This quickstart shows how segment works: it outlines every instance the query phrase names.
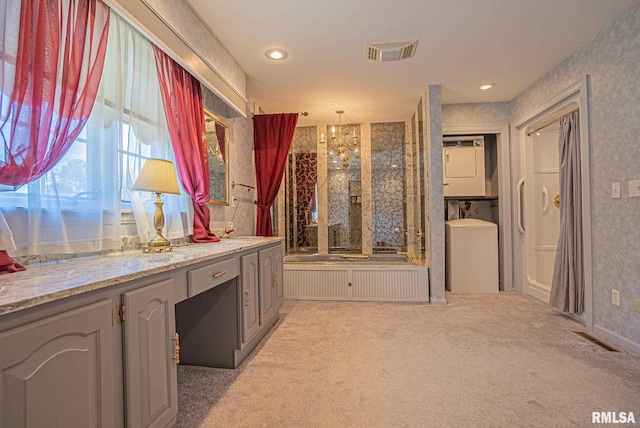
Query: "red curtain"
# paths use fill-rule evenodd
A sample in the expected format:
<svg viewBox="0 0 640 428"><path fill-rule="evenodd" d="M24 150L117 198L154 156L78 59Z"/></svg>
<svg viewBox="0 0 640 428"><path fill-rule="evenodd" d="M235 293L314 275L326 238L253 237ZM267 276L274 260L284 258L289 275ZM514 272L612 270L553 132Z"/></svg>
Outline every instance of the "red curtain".
<svg viewBox="0 0 640 428"><path fill-rule="evenodd" d="M192 198L194 209L194 219L192 241L197 242L216 242L220 240L210 230L210 212L207 204L210 198L210 181L206 140L206 133L202 93L199 81L157 47L154 46L155 55L162 98L179 175L184 189Z"/></svg>
<svg viewBox="0 0 640 428"><path fill-rule="evenodd" d="M93 107L103 68L108 32L109 8L99 0L83 0L63 2L62 7L58 1L33 0L22 1L14 86L10 99L10 107L0 120L2 128L10 120L10 135L4 135L5 162L0 162L0 183L16 187L23 185L40 177L50 170L66 153L84 126Z"/></svg>
<svg viewBox="0 0 640 428"><path fill-rule="evenodd" d="M8 76L6 66L2 76L3 90L7 95L10 91L9 109L5 109L0 120L4 145L5 159L0 162L0 183L16 188L39 178L49 171L66 153L86 123L94 104L103 69L109 26L109 9L101 0L69 0L65 1L32 0L21 2L20 19L17 50L15 61L15 76ZM12 272L21 265L8 263L6 251L0 251L0 272ZM12 78L14 83L12 89L3 86ZM3 61L12 61L6 55L3 45Z"/></svg>
<svg viewBox="0 0 640 428"><path fill-rule="evenodd" d="M223 161L225 161L225 155L226 157L225 151L226 147L225 144L226 138L225 136L226 132L226 128L218 123L216 121L215 126L215 131L219 147L219 149L221 153Z"/></svg>
<svg viewBox="0 0 640 428"><path fill-rule="evenodd" d="M258 207L256 229L256 236L273 236L272 221L270 208L278 192L284 172L288 153L292 142L299 114L270 114L254 116L254 137L255 163L257 187L257 201L255 202Z"/></svg>

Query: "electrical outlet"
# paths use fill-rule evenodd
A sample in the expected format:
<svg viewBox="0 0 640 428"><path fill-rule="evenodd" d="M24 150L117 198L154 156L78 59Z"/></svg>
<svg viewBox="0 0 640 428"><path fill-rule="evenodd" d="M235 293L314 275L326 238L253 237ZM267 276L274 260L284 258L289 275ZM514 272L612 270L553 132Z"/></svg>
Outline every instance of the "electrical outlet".
<svg viewBox="0 0 640 428"><path fill-rule="evenodd" d="M621 196L621 190L619 181L614 183L612 183L612 198L620 198Z"/></svg>
<svg viewBox="0 0 640 428"><path fill-rule="evenodd" d="M633 299L631 302L631 304L633 311L638 312L640 312L640 299Z"/></svg>
<svg viewBox="0 0 640 428"><path fill-rule="evenodd" d="M612 290L612 304L619 307L620 305L620 294L619 290L613 289Z"/></svg>

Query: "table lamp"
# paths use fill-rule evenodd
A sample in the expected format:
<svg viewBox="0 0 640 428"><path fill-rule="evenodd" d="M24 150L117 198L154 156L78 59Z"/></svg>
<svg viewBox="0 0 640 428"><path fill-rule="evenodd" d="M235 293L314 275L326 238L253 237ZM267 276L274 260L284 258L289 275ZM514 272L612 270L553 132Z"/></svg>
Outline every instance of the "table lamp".
<svg viewBox="0 0 640 428"><path fill-rule="evenodd" d="M166 160L150 158L146 161L132 188L134 190L154 192L157 195L155 203L156 209L154 217L154 227L156 230L156 236L143 247L143 252L148 253L165 252L169 252L173 250L173 246L162 234L162 230L165 225L165 220L162 208L163 204L161 197L161 193L174 194L179 195L180 191L178 184L174 167L172 162Z"/></svg>

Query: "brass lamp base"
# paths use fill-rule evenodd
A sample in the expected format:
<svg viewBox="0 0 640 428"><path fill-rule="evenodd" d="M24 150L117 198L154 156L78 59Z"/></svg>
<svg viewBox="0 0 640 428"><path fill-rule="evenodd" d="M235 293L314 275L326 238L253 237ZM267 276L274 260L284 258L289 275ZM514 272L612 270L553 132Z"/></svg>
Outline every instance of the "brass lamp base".
<svg viewBox="0 0 640 428"><path fill-rule="evenodd" d="M168 240L158 233L156 237L152 240L148 242L148 244L142 247L142 253L156 253L173 252L173 247L169 240Z"/></svg>
<svg viewBox="0 0 640 428"><path fill-rule="evenodd" d="M163 203L160 196L160 193L156 193L157 197L155 202L156 210L154 218L154 226L156 230L156 237L150 241L149 241L147 245L142 247L142 253L158 253L171 252L173 251L173 247L170 242L162 235L162 231L165 221L162 209Z"/></svg>
<svg viewBox="0 0 640 428"><path fill-rule="evenodd" d="M173 246L169 244L170 245L164 246L158 246L146 245L142 247L142 252L145 253L159 253L172 252L173 250Z"/></svg>

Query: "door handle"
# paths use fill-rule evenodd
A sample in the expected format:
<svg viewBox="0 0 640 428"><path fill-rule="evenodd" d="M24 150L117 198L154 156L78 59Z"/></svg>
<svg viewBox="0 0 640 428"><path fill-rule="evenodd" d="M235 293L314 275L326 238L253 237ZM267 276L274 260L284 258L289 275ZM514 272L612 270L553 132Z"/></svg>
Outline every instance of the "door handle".
<svg viewBox="0 0 640 428"><path fill-rule="evenodd" d="M543 186L542 191L543 198L542 205L542 209L543 213L546 213L548 209L548 207L549 197L547 188Z"/></svg>
<svg viewBox="0 0 640 428"><path fill-rule="evenodd" d="M524 234L526 231L522 220L523 208L522 192L524 185L526 179L522 178L518 181L516 189L517 191L517 225L520 232Z"/></svg>

